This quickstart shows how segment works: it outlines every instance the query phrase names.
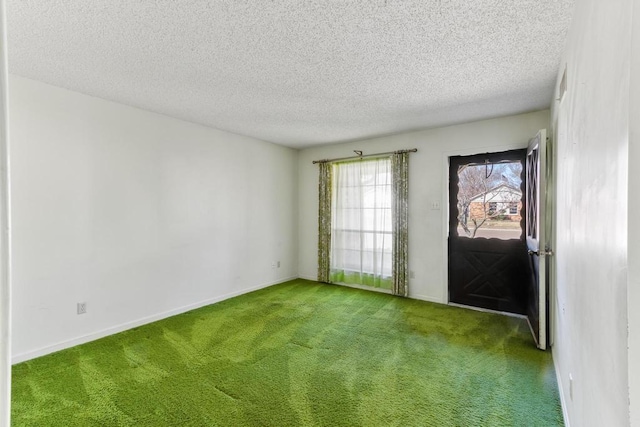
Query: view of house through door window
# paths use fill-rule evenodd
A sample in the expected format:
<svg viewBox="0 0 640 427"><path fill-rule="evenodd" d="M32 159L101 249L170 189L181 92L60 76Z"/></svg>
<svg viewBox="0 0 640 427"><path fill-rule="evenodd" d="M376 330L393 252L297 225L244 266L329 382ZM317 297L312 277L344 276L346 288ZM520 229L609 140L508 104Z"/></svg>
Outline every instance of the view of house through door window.
<svg viewBox="0 0 640 427"><path fill-rule="evenodd" d="M497 163L467 164L458 167L458 191L457 195L458 219L458 236L472 238L495 238L504 240L520 238L522 233L521 221L522 205L521 177L522 171L522 163L518 161L511 161Z"/></svg>
<svg viewBox="0 0 640 427"><path fill-rule="evenodd" d="M332 282L365 285L389 289L392 287L392 236L393 232L392 217L392 178L390 157L367 160L359 160L334 164L332 174L332 220L330 276Z"/></svg>

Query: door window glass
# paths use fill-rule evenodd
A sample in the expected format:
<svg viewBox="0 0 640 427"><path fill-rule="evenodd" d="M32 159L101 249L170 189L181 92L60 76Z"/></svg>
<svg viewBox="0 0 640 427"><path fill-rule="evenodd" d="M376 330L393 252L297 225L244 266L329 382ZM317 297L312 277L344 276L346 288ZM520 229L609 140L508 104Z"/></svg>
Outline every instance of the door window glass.
<svg viewBox="0 0 640 427"><path fill-rule="evenodd" d="M461 165L458 169L458 198L457 203L458 213L457 220L458 236L470 238L495 238L504 240L519 239L522 234L522 196L521 185L522 163L518 161Z"/></svg>

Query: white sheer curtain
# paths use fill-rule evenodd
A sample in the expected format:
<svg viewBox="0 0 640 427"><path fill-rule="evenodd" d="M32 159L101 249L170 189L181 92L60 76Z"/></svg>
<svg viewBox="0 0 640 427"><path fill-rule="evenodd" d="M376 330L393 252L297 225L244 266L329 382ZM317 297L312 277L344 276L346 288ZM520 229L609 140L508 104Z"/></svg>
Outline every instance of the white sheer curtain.
<svg viewBox="0 0 640 427"><path fill-rule="evenodd" d="M389 157L369 160L358 160L351 162L333 164L332 197L332 215L330 277L332 282L358 284L391 289L393 284L392 273L393 224L392 219L392 180L391 161Z"/></svg>

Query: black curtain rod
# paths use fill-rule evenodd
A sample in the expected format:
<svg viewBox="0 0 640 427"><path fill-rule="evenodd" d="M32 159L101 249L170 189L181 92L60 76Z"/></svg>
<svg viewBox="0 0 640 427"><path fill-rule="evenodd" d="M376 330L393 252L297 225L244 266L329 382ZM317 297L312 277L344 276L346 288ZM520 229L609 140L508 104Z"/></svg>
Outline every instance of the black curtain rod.
<svg viewBox="0 0 640 427"><path fill-rule="evenodd" d="M373 154L365 155L360 155L348 157L330 159L316 160L312 162L313 164L330 162L334 162L346 160L359 159L370 157L379 157L387 155L396 154L415 152L417 152L417 147L412 149L401 150L382 153Z"/></svg>

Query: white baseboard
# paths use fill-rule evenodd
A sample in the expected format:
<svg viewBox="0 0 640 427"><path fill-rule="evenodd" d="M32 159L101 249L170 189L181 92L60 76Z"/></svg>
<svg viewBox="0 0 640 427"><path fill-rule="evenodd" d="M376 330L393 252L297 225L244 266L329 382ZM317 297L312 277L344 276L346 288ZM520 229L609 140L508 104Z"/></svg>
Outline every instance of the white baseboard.
<svg viewBox="0 0 640 427"><path fill-rule="evenodd" d="M11 364L16 364L62 350L92 341L127 330L183 313L247 293L298 278L294 276L275 281L264 283L239 291L233 292L187 305L163 312L111 327L95 332L30 351L15 355L11 359Z"/></svg>
<svg viewBox="0 0 640 427"><path fill-rule="evenodd" d="M414 294L415 295L410 294L408 298L414 299L441 304L447 304L447 302L435 297L430 296L426 295Z"/></svg>
<svg viewBox="0 0 640 427"><path fill-rule="evenodd" d="M564 422L565 427L570 427L570 421L564 392L563 391L563 387L561 379L561 375L558 369L558 365L556 363L553 350L554 348L552 345L551 349L552 359L554 367L560 399Z"/></svg>

